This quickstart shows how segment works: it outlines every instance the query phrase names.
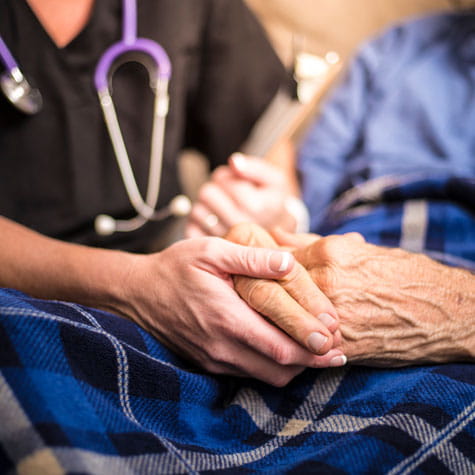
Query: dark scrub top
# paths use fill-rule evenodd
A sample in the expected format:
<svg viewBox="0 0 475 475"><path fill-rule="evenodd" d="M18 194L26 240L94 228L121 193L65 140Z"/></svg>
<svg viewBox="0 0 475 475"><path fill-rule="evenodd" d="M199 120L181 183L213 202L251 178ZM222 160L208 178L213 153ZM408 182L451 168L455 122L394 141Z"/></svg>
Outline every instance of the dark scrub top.
<svg viewBox="0 0 475 475"><path fill-rule="evenodd" d="M93 83L94 69L103 52L121 37L122 2L118 0L96 0L89 23L66 47L58 49L24 0L1 0L0 5L0 33L28 79L42 91L44 109L36 116L26 116L15 110L4 97L0 97L0 214L47 235L64 240L92 245L143 251L163 227L163 223L149 223L133 233L117 233L109 237L99 237L92 226L97 214L106 213L118 218L127 218L135 215L127 197L111 147ZM139 0L138 5L138 36L154 39L164 47L171 59L170 110L167 120L163 170L159 206L168 203L179 191L176 160L181 148L193 146L208 156L212 167L225 162L229 154L237 149L286 76L261 27L240 0ZM148 175L152 98L144 68L130 63L119 68L113 80L113 93L122 129L140 189L145 196Z"/></svg>

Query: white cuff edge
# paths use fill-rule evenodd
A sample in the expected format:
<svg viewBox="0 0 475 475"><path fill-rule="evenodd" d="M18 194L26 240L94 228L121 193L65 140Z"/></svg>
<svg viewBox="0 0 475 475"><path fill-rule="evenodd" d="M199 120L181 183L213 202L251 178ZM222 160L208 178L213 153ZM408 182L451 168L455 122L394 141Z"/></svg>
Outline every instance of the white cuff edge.
<svg viewBox="0 0 475 475"><path fill-rule="evenodd" d="M296 226L295 233L308 233L310 228L310 216L308 210L302 200L294 196L290 196L285 199L284 205L288 213L292 215L296 221Z"/></svg>

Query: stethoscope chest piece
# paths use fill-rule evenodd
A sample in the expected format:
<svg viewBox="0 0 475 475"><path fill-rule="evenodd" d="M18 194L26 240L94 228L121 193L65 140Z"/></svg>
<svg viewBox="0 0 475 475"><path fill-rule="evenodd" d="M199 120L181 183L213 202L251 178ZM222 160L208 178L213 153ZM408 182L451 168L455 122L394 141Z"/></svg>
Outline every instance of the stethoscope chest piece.
<svg viewBox="0 0 475 475"><path fill-rule="evenodd" d="M0 62L4 64L5 70L0 76L0 88L7 99L19 110L26 114L31 115L38 113L41 109L43 104L42 97L38 89L33 88L24 77L18 65L1 37L0 38Z"/></svg>

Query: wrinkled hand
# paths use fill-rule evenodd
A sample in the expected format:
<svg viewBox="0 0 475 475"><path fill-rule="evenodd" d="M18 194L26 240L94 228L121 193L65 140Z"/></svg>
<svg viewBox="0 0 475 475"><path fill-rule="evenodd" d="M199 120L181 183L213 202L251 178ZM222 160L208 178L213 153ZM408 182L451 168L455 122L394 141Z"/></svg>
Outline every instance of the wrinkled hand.
<svg viewBox="0 0 475 475"><path fill-rule="evenodd" d="M253 377L277 386L285 385L306 367L317 367L320 363L319 357L299 345L287 335L248 306L234 290L231 274L247 275L267 279L281 278L294 267L294 258L287 252L241 246L218 238L208 237L178 242L162 252L152 255L135 257L128 278L128 285L124 287L124 300L128 306L122 313L140 324L171 349L213 373Z"/></svg>
<svg viewBox="0 0 475 475"><path fill-rule="evenodd" d="M474 360L475 353L475 277L468 272L442 265L422 255L368 244L358 233L320 238L314 235L293 235L275 231L274 238L282 245L298 248L294 253L297 260L305 266L315 283L330 299L339 315L342 338L340 347L351 362L376 366L400 366L423 363Z"/></svg>
<svg viewBox="0 0 475 475"><path fill-rule="evenodd" d="M185 237L196 237L209 235L223 236L231 226L243 222L252 222L257 223L266 228L278 226L291 231L295 229L296 222L286 209L285 200L291 193L285 175L276 167L259 158L253 158L238 154L234 154L229 161L229 166L223 166L218 168L212 173L210 181L201 187L198 200L193 207L185 231Z"/></svg>
<svg viewBox="0 0 475 475"><path fill-rule="evenodd" d="M259 279L238 275L234 277L236 289L243 299L247 301L251 307L259 312L288 334L308 350L320 355L316 361L319 367L338 366L345 364L346 360L341 351L332 348L340 343L341 335L338 326L338 316L333 306L326 296L316 286L302 265L296 263L291 271L277 280ZM226 237L231 241L250 246L256 247L277 248L277 244L267 232L257 225L245 223L233 227Z"/></svg>

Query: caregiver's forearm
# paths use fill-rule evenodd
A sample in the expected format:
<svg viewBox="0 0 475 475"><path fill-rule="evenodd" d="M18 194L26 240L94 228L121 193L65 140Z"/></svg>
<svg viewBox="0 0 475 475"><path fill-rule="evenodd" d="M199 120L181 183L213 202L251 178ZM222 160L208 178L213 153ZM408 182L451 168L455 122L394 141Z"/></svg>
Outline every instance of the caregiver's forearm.
<svg viewBox="0 0 475 475"><path fill-rule="evenodd" d="M46 237L3 217L0 217L0 286L14 288L40 298L69 300L106 309L115 301L122 292L127 273L127 262L134 258L127 253L93 248L64 242Z"/></svg>

